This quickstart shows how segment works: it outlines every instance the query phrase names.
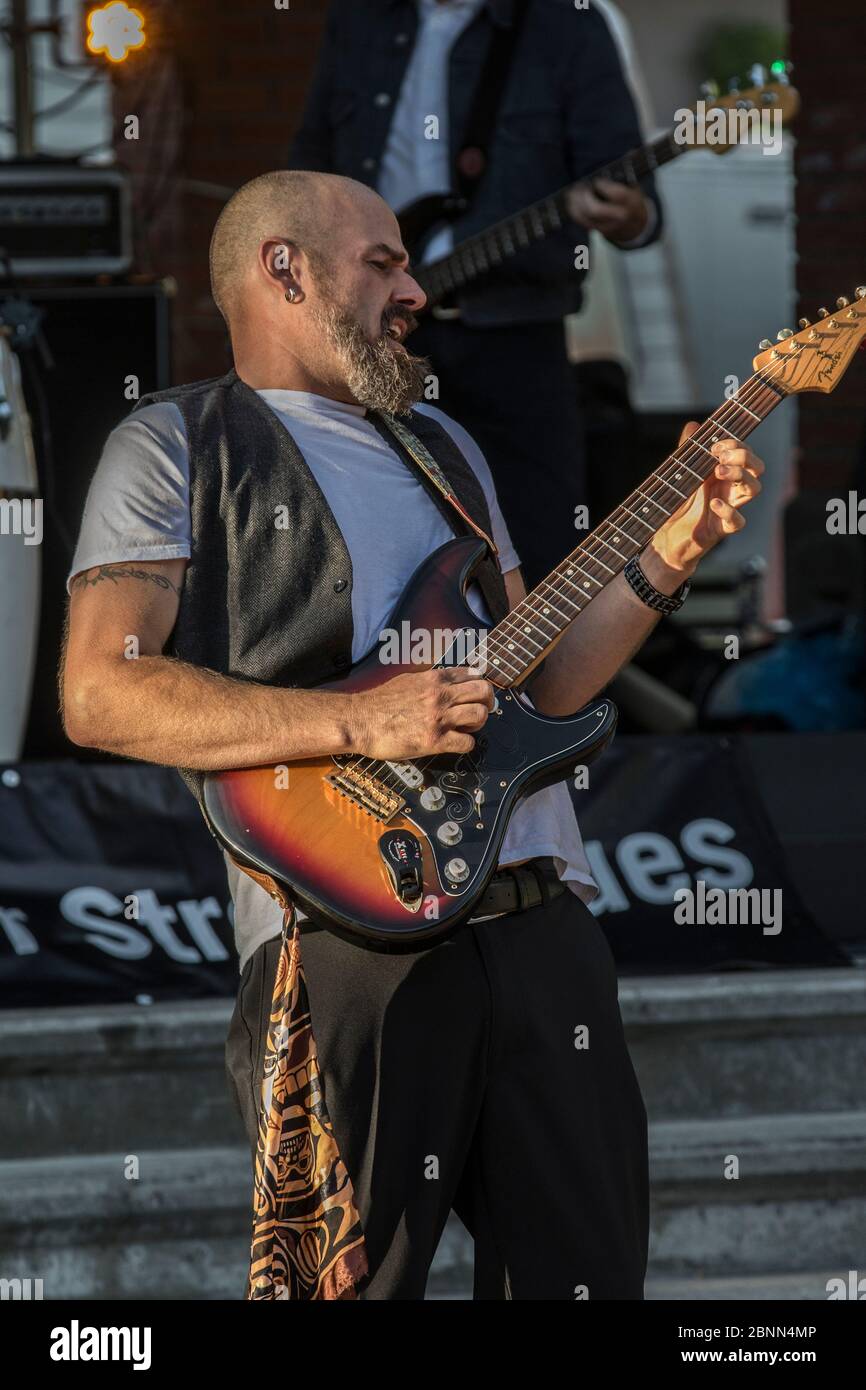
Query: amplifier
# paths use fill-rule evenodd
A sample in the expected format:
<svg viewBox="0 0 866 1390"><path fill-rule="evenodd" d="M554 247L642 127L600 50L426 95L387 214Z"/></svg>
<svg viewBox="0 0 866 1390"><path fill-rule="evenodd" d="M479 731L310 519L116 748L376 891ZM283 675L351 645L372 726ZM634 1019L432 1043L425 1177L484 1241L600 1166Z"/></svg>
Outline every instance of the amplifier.
<svg viewBox="0 0 866 1390"><path fill-rule="evenodd" d="M120 275L130 268L132 259L129 181L124 173L113 169L89 168L51 161L30 163L12 162L0 164L0 250L11 263L11 273L17 277L90 277L102 274ZM0 280L8 273L0 263Z"/></svg>

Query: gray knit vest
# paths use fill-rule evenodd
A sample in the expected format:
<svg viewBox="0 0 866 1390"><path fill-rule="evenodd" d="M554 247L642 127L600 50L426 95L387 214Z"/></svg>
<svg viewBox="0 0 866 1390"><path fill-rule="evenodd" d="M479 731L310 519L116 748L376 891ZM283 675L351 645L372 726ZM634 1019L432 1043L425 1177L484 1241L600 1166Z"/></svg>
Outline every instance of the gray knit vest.
<svg viewBox="0 0 866 1390"><path fill-rule="evenodd" d="M275 686L308 688L345 674L352 664L352 563L337 521L294 439L263 400L232 371L225 376L142 396L135 409L157 402L174 402L183 416L189 448L191 548L176 624L165 651L181 660L233 677ZM469 517L490 536L491 523L484 493L475 473L445 429L429 417L413 411L402 418L435 459ZM495 624L509 611L505 587L495 558L488 552L475 575ZM457 535L474 534L375 416L370 417L426 489ZM204 775L195 769L178 769L201 806ZM279 508L285 508L290 524L281 530L275 523Z"/></svg>

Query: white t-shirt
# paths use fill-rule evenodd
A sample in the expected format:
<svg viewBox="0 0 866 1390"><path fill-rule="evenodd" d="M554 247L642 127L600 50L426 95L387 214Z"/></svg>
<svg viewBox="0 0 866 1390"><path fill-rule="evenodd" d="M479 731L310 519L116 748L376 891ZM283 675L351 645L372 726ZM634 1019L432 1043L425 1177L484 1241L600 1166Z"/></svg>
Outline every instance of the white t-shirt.
<svg viewBox="0 0 866 1390"><path fill-rule="evenodd" d="M383 155L377 190L390 206L400 212L417 199L429 194L449 192L452 181L449 127L449 61L451 49L458 38L484 6L485 0L450 0L445 5L433 0L418 0L418 27L412 54L401 86ZM454 244L453 229L444 226L431 238L424 252L423 261L428 262L449 253Z"/></svg>
<svg viewBox="0 0 866 1390"><path fill-rule="evenodd" d="M268 390L257 392L290 431L333 512L352 560L353 662L376 646L410 577L427 556L456 535L424 487L366 417L365 408L301 392ZM100 564L191 557L188 450L181 410L171 402L145 406L122 422L109 436L89 490L67 589L74 574ZM533 793L517 805L498 860L502 865L537 856L554 856L560 877L587 903L597 895L569 793L563 783ZM240 969L258 945L281 931L282 911L266 892L226 858ZM519 566L498 502L489 468L477 444L461 426L433 406L417 406L445 427L475 472L484 491L503 574ZM491 621L479 589L472 585L466 599L484 624Z"/></svg>

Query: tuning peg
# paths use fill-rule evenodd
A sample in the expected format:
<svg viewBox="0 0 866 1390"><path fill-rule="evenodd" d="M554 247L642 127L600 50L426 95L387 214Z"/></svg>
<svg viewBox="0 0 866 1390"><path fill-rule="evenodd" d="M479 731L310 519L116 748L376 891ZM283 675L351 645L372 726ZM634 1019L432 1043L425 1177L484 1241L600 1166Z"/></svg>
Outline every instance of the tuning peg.
<svg viewBox="0 0 866 1390"><path fill-rule="evenodd" d="M765 338L760 341L758 346L760 351L766 350L772 347L772 344L770 340Z"/></svg>
<svg viewBox="0 0 866 1390"><path fill-rule="evenodd" d="M800 329L805 329L811 326L811 321L807 318L804 317L799 319L798 324Z"/></svg>
<svg viewBox="0 0 866 1390"><path fill-rule="evenodd" d="M827 308L821 307L818 311L818 316L821 318L826 318L829 312Z"/></svg>
<svg viewBox="0 0 866 1390"><path fill-rule="evenodd" d="M701 96L708 100L715 100L719 95L719 83L712 79L701 83L700 88Z"/></svg>
<svg viewBox="0 0 866 1390"><path fill-rule="evenodd" d="M840 309L847 307L849 304L848 298L844 296L840 296L836 302L836 307Z"/></svg>
<svg viewBox="0 0 866 1390"><path fill-rule="evenodd" d="M793 336L793 330L785 328L779 331L777 335L777 341L783 341Z"/></svg>
<svg viewBox="0 0 866 1390"><path fill-rule="evenodd" d="M858 298L862 299L866 298L866 286L858 286L855 291Z"/></svg>
<svg viewBox="0 0 866 1390"><path fill-rule="evenodd" d="M754 87L761 87L765 84L767 77L767 69L761 64L756 64L751 67L749 74L750 85Z"/></svg>

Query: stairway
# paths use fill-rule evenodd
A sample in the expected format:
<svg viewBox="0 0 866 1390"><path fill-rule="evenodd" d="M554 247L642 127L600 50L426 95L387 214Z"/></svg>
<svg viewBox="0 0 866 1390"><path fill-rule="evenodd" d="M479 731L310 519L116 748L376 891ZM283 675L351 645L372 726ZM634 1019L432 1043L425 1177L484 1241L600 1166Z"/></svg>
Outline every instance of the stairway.
<svg viewBox="0 0 866 1390"><path fill-rule="evenodd" d="M648 1299L825 1299L827 1279L866 1269L866 974L854 969L625 979L620 984L620 1004L651 1121L652 1228ZM243 1130L228 1098L222 1054L232 1001L216 1000L176 1004L0 1013L0 1112L5 1120L0 1152L0 1278L43 1279L44 1298L240 1298L243 1293L250 1230L251 1166ZM429 1299L471 1298L471 1240L452 1217L430 1273ZM732 1155L739 1161L739 1177L724 1176Z"/></svg>

